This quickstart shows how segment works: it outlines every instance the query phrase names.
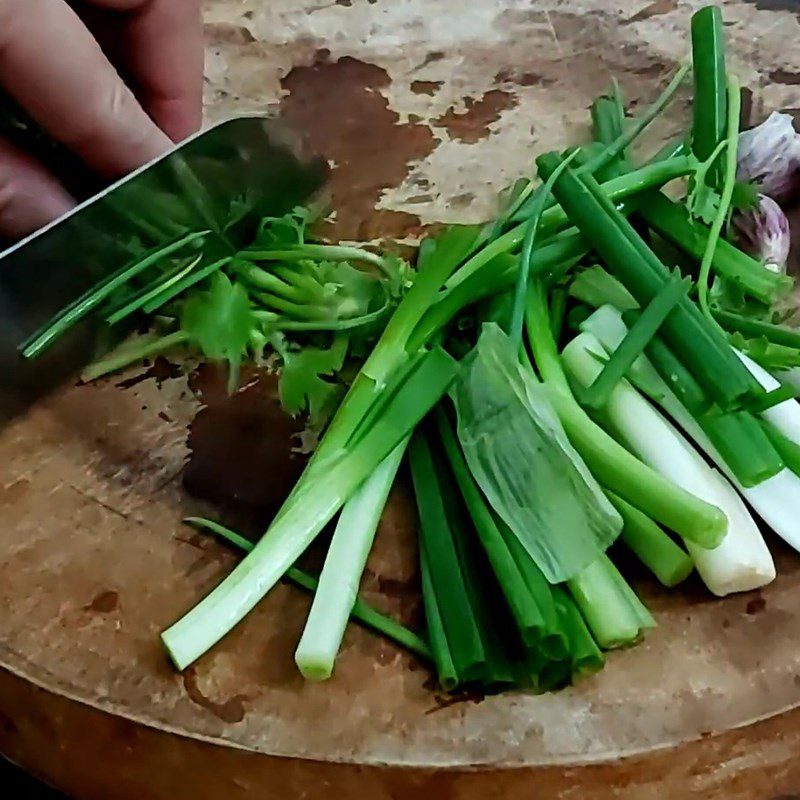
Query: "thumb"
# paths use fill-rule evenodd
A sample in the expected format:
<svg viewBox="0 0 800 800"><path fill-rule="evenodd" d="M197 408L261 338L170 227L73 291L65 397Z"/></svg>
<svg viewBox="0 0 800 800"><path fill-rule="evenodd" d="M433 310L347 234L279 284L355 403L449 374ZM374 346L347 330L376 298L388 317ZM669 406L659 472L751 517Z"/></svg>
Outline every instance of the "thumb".
<svg viewBox="0 0 800 800"><path fill-rule="evenodd" d="M19 239L66 213L74 207L75 202L57 180L45 171L43 167L30 156L0 138L0 238Z"/></svg>

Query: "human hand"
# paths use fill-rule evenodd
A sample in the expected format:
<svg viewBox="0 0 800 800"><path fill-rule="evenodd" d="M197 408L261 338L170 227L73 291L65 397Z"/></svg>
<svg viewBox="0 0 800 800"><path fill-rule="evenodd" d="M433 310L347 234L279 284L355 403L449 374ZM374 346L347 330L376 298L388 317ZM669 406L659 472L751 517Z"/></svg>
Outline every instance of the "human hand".
<svg viewBox="0 0 800 800"><path fill-rule="evenodd" d="M67 146L90 167L109 179L118 178L156 157L200 127L202 103L203 53L200 0L0 0L0 86L54 139ZM0 138L0 236L16 238L25 235L69 210L75 203L64 188L29 155Z"/></svg>

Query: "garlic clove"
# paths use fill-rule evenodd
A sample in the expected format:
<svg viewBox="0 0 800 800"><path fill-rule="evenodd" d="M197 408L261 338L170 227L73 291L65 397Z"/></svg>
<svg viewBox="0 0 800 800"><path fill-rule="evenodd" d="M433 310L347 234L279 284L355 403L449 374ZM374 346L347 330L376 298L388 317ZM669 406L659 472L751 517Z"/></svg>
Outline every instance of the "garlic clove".
<svg viewBox="0 0 800 800"><path fill-rule="evenodd" d="M754 182L760 191L776 200L787 200L794 194L800 179L800 135L794 130L792 116L774 111L763 123L747 131L740 133L738 141L738 162L737 177L741 180Z"/></svg>

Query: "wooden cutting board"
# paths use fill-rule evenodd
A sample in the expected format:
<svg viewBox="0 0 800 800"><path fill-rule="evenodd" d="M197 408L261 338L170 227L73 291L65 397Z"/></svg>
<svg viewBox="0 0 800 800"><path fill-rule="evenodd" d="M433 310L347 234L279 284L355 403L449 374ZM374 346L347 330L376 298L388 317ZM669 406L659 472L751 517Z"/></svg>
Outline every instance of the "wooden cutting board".
<svg viewBox="0 0 800 800"><path fill-rule="evenodd" d="M770 536L780 578L764 591L717 601L695 583L669 593L630 571L659 622L642 646L611 655L604 673L558 694L447 699L432 687L429 673L410 656L355 626L349 627L333 680L319 685L303 683L291 661L309 600L293 587L279 585L229 637L182 676L171 669L157 635L215 585L236 563L231 550L179 524L186 512L216 513L246 531L258 532L302 465L296 425L279 415L272 382L265 378L228 400L213 369L186 374L162 360L96 385L67 387L0 431L0 751L79 800L197 800L282 797L399 799L414 796L466 797L787 799L800 796L800 647L800 558ZM331 162L335 236L412 243L429 224L485 219L498 190L529 169L534 153L585 136L589 102L616 75L635 107L650 100L687 48L688 17L697 4L663 0L630 3L623 12L600 0L573 2L377 0L216 0L207 5L207 99L210 119L281 102L285 114ZM800 108L797 3L760 0L726 4L732 64L753 91L753 118L772 108ZM412 624L420 620L413 540L416 518L407 484L401 479L382 523L363 586L367 599ZM662 138L679 129L687 104L679 101L657 131Z"/></svg>

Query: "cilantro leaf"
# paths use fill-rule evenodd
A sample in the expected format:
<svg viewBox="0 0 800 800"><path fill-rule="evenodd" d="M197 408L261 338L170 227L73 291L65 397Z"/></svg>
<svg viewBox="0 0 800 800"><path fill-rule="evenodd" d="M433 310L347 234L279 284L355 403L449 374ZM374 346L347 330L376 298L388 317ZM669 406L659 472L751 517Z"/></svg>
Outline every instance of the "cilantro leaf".
<svg viewBox="0 0 800 800"><path fill-rule="evenodd" d="M303 207L296 207L290 212L279 217L263 217L260 224L253 244L254 248L280 248L289 245L303 244L305 240L306 228L311 220L311 210Z"/></svg>
<svg viewBox="0 0 800 800"><path fill-rule="evenodd" d="M317 428L322 427L334 411L344 391L344 387L339 383L326 379L322 376L333 377L343 366L348 347L348 338L343 335L337 335L329 349L309 346L298 348L283 339L276 339L274 343L283 361L279 382L279 394L281 403L285 410L294 416L307 410L311 426Z"/></svg>
<svg viewBox="0 0 800 800"><path fill-rule="evenodd" d="M208 290L191 292L184 304L181 317L181 328L206 357L213 360L227 360L231 367L229 389L234 389L238 378L238 371L242 358L246 354L252 330L258 326L246 290L241 284L233 283L225 273L217 272L212 276Z"/></svg>

